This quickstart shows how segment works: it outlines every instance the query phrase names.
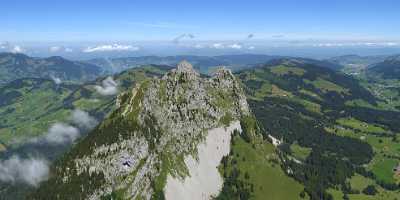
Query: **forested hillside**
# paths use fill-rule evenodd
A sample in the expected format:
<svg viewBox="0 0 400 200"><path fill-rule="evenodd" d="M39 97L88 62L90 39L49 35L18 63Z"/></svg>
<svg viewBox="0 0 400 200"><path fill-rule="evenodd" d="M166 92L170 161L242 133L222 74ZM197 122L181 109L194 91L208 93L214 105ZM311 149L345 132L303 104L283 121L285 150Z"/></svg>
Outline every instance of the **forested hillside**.
<svg viewBox="0 0 400 200"><path fill-rule="evenodd" d="M382 199L386 197L394 198L398 196L398 179L392 169L397 166L400 156L397 137L399 132L400 112L377 109L376 105L381 100L375 97L356 80L349 76L329 70L322 66L309 64L300 60L282 59L251 69L240 72L236 75L241 79L246 88L250 105L257 119L267 133L283 142L279 147L281 151L281 159L285 161L283 167L287 170L287 174L303 184L307 193L314 199L367 198L360 187L353 182L362 177L370 182L380 192L373 198ZM357 102L362 102L371 106L367 107L358 106Z"/></svg>

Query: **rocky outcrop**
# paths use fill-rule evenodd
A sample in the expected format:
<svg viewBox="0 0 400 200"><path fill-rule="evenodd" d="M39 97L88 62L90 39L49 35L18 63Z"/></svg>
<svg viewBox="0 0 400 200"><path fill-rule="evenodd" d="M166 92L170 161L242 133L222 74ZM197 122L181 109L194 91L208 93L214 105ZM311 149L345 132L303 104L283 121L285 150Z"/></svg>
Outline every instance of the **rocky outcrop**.
<svg viewBox="0 0 400 200"><path fill-rule="evenodd" d="M168 176L182 179L189 175L190 171L185 162L185 157L190 156L198 160L198 145L206 138L208 130L219 127L228 126L232 121L239 120L244 115L250 114L244 93L235 77L229 70L222 68L215 73L211 78L204 78L187 62L183 60L177 67L166 74L160 79L151 79L142 83L130 91L121 94L118 98L118 109L83 141L76 145L74 149L55 169L53 178L38 191L36 198L43 197L47 187L53 184L53 194L64 188L72 189L77 182L81 183L80 190L81 194L75 198L98 199L106 197L119 197L127 199L149 199L163 196L164 190ZM98 178L95 183L83 180L83 177ZM62 195L54 196L48 195L54 199L62 199Z"/></svg>

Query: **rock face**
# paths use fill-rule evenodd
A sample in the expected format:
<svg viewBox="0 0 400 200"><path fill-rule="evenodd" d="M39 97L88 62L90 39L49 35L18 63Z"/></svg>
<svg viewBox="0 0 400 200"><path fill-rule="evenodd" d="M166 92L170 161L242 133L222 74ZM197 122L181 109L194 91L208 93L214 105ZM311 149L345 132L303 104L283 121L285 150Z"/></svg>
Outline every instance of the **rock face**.
<svg viewBox="0 0 400 200"><path fill-rule="evenodd" d="M210 78L202 78L188 62L183 61L174 69L169 72L160 79L151 79L122 94L118 98L118 109L113 113L83 140L76 145L68 154L55 165L52 178L43 184L31 198L36 199L99 199L155 199L164 198L164 192L168 177L179 180L183 180L191 175L192 169L188 165L187 158L205 160L204 155L198 154L199 144L204 143L210 129L227 126L245 116L250 114L246 99L239 83L230 71L225 69L220 69Z"/></svg>
<svg viewBox="0 0 400 200"><path fill-rule="evenodd" d="M166 200L184 199L199 200L206 200L213 196L217 196L223 185L223 180L218 170L218 167L223 157L228 155L230 151L230 144L232 132L235 130L241 131L240 121L234 121L230 126L226 127L215 128L208 131L205 141L200 143L198 146L198 160L191 155L185 156L185 163L188 168L189 175L183 179L177 177L173 178L170 174L167 178L167 183L164 191Z"/></svg>

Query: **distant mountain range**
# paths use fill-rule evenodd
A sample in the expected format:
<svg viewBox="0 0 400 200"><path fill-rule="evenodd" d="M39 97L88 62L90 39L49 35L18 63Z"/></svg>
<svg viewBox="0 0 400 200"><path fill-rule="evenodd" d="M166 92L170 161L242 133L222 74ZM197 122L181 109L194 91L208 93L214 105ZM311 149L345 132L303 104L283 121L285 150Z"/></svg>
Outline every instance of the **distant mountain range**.
<svg viewBox="0 0 400 200"><path fill-rule="evenodd" d="M342 55L344 56L331 57L333 58L326 59L326 61L337 64L343 66L340 70L348 74L358 74L365 70L368 66L384 61L387 56L379 56L381 55L375 56L369 56L349 55Z"/></svg>
<svg viewBox="0 0 400 200"><path fill-rule="evenodd" d="M52 79L57 82L78 82L82 83L88 81L93 80L101 75L118 73L128 69L151 64L173 66L183 60L193 63L196 69L203 74L210 74L219 66L225 66L234 71L246 69L257 65L261 65L273 60L286 58L287 59L297 59L307 63L321 66L338 71L342 71L348 74L358 74L367 71L371 75L378 75L384 78L395 78L399 77L399 55L395 56L386 56L382 55L372 56L347 55L335 57L329 59L321 60L281 56L250 54L211 56L198 56L188 55L168 56L164 57L156 56L127 57L115 58L100 58L84 61L71 61L58 56L43 58L30 57L24 54L6 53L0 53L0 85L22 78L39 78Z"/></svg>
<svg viewBox="0 0 400 200"><path fill-rule="evenodd" d="M0 53L0 84L4 84L20 78L51 78L57 80L58 82L65 81L73 81L80 82L84 81L93 80L102 73L102 69L95 65L88 63L79 62L75 61L71 61L57 56L46 58L34 58L23 54L5 53Z"/></svg>
<svg viewBox="0 0 400 200"><path fill-rule="evenodd" d="M387 58L382 62L380 62L370 66L367 70L367 74L380 76L381 78L388 79L400 79L400 55L394 55L396 56L391 56Z"/></svg>
<svg viewBox="0 0 400 200"><path fill-rule="evenodd" d="M235 71L248 68L259 64L263 64L272 60L277 59L284 58L288 58L297 59L293 57L281 56L261 55L253 54L242 54L238 55L232 55L210 56L194 56L190 55L172 56L162 57L154 56L132 57L125 57L109 59L105 58L94 59L86 62L100 66L106 71L111 72L119 72L131 68L146 64L157 64L174 66L182 60L186 60L194 65L196 69L202 73L207 74L215 70L216 67L221 66L226 66L231 70ZM328 68L336 70L340 70L342 66L336 63L311 59L299 58L303 60L302 61L321 65Z"/></svg>
<svg viewBox="0 0 400 200"><path fill-rule="evenodd" d="M354 64L366 66L377 63L381 62L388 56L368 56L350 55L345 55L341 56L333 57L327 60L328 61L339 64L344 66L349 65L356 65Z"/></svg>
<svg viewBox="0 0 400 200"><path fill-rule="evenodd" d="M232 69L235 70L243 68L247 66L264 63L276 58L280 58L283 56L256 55L252 54L244 54L240 55L234 55L212 56L194 56L190 55L172 56L163 57L155 56L129 57L114 58L110 59L104 58L95 59L87 61L88 62L102 67L105 71L112 72L119 72L131 68L146 64L157 64L174 66L178 63L183 60L193 63L197 70L201 72L206 74L213 70L216 66L227 66Z"/></svg>

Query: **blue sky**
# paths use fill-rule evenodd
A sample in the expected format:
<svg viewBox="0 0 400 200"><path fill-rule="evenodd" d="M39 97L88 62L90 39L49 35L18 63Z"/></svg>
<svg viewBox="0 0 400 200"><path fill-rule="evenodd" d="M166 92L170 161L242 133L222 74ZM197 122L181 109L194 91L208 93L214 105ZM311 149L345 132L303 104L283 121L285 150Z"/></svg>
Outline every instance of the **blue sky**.
<svg viewBox="0 0 400 200"><path fill-rule="evenodd" d="M73 0L56 1L52 0L15 0L11 1L6 0L1 2L0 23L0 41L10 41L14 42L29 41L49 42L54 41L131 41L170 40L184 33L190 33L194 35L196 40L236 40L245 39L250 34L254 34L254 39L272 39L283 38L288 40L307 39L342 40L369 40L373 41L400 40L400 1L392 0L372 0L368 1L354 0L333 0L327 1L317 0L291 1L287 0L271 1L266 0L262 1L229 1L221 0L207 1L153 1L115 0L111 1Z"/></svg>

